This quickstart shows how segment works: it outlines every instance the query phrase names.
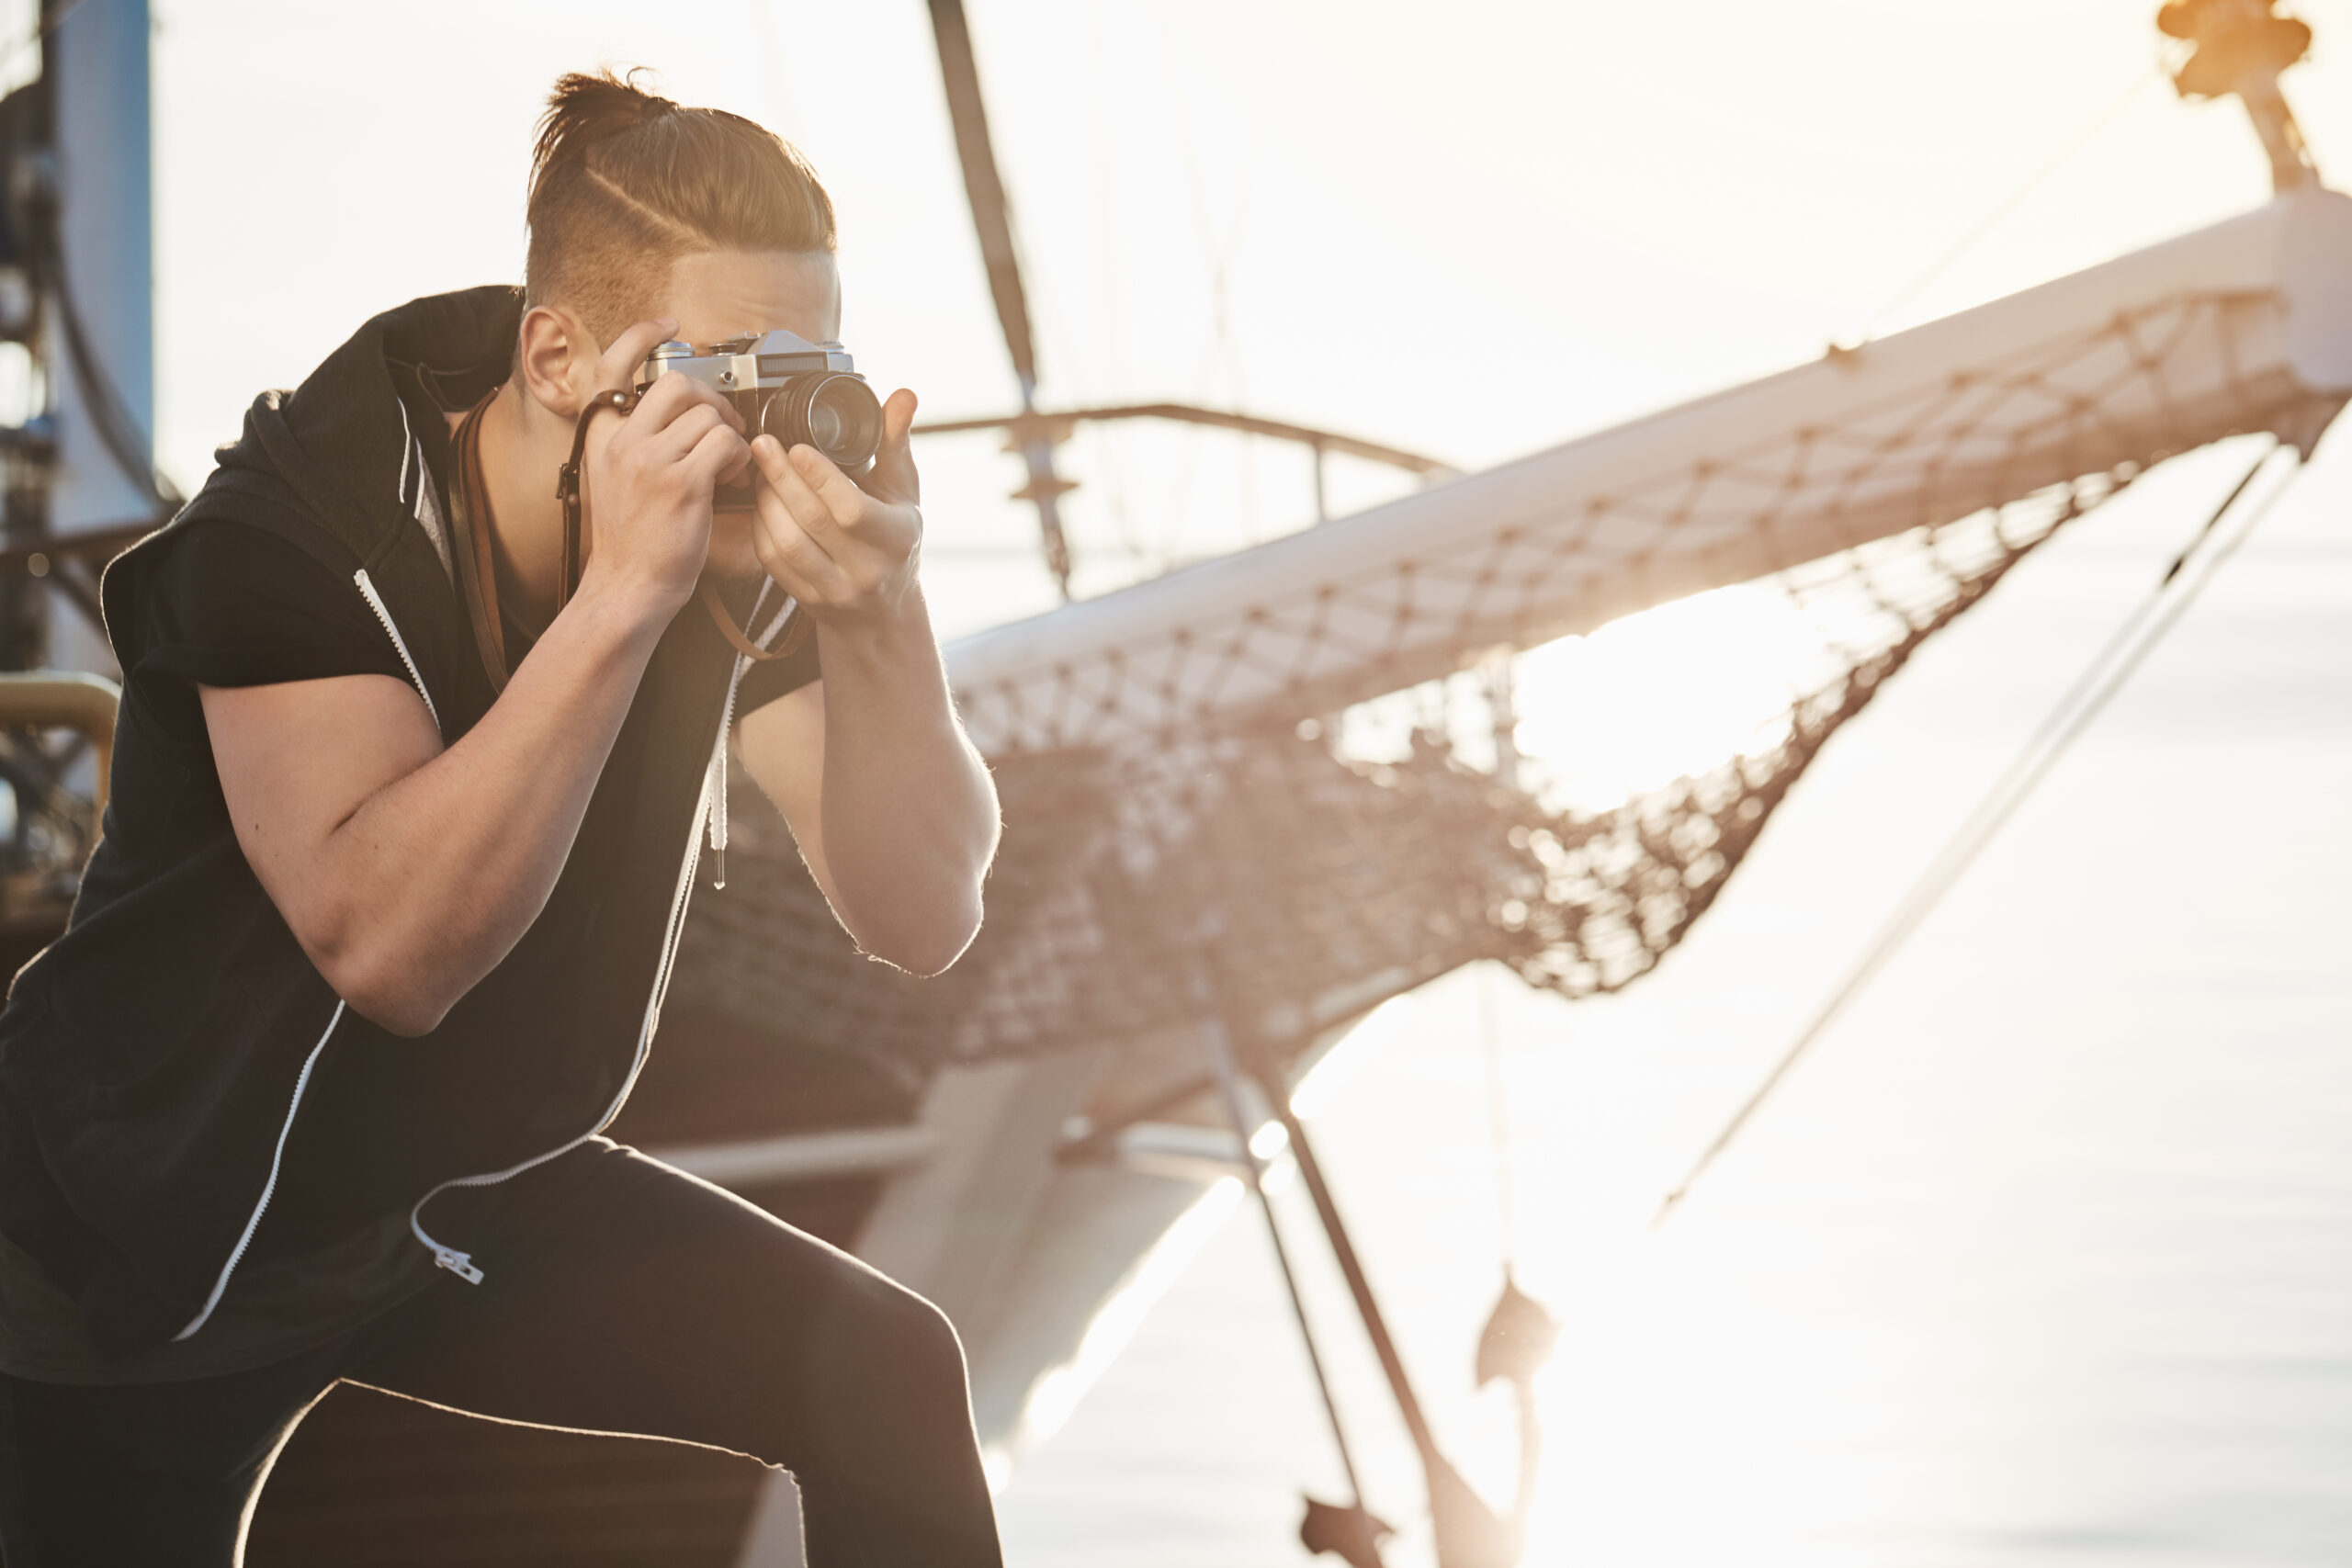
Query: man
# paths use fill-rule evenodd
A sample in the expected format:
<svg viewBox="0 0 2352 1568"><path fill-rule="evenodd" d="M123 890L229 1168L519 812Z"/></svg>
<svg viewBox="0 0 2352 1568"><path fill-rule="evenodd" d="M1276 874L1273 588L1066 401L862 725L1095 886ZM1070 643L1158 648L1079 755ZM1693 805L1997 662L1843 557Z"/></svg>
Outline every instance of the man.
<svg viewBox="0 0 2352 1568"><path fill-rule="evenodd" d="M291 394L266 394L196 502L108 570L104 604L126 686L106 829L66 934L18 976L0 1026L0 1554L9 1565L235 1562L267 1467L306 1408L342 1378L490 1417L721 1446L797 1472L816 1567L999 1561L955 1333L927 1303L752 1207L597 1136L626 1097L651 1037L705 829L723 851L727 741L783 812L820 886L865 952L922 974L945 968L972 939L997 829L993 788L956 720L920 585L911 393L891 395L871 473L853 479L813 448L748 433L723 398L683 375L623 405L653 348L783 328L815 342L839 335L831 203L798 154L748 120L658 99L606 74L559 83L535 152L526 285L421 299L372 321ZM583 457L574 551L558 476ZM748 509L715 507L718 488L755 477ZM805 642L777 632L788 602L815 626Z"/></svg>

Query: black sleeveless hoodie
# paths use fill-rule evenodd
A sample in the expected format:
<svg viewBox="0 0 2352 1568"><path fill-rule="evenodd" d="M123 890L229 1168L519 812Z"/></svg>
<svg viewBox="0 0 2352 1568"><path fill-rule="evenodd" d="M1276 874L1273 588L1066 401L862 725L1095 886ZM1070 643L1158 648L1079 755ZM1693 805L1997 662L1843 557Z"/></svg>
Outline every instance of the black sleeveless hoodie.
<svg viewBox="0 0 2352 1568"><path fill-rule="evenodd" d="M263 394L202 491L169 526L117 558L105 575L102 598L126 681L105 826L65 933L17 975L0 1021L0 1229L67 1290L100 1349L117 1355L198 1332L236 1268L263 1256L297 1256L407 1208L419 1241L461 1276L494 1268L435 1242L426 1201L445 1186L497 1180L580 1141L616 1114L650 1043L692 883L718 749L742 665L700 611L682 612L661 638L547 908L510 955L424 1038L393 1037L345 1006L306 956L243 857L212 773L141 687L138 596L164 540L194 528L259 527L305 550L368 604L450 743L486 713L493 697L461 603L425 516L430 477L417 411L463 409L505 377L521 312L515 290L493 287L421 299L371 320L291 393Z"/></svg>

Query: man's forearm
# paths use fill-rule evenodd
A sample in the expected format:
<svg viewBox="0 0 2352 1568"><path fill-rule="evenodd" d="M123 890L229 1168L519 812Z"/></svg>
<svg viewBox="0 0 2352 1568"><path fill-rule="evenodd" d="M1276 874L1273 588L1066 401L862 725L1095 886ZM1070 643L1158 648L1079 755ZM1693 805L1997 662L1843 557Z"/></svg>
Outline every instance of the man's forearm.
<svg viewBox="0 0 2352 1568"><path fill-rule="evenodd" d="M368 1000L359 1010L401 1033L427 1030L504 956L537 916L564 864L599 775L667 617L636 595L600 581L593 571L582 591L548 627L483 719L447 750L376 792L333 832L322 852L325 884L337 889L336 958Z"/></svg>
<svg viewBox="0 0 2352 1568"><path fill-rule="evenodd" d="M998 807L992 781L958 724L926 608L918 591L888 616L846 626L829 625L821 634L825 697L820 853L827 889L844 925L865 951L922 974L943 970L967 946L980 921L980 887L998 840Z"/></svg>

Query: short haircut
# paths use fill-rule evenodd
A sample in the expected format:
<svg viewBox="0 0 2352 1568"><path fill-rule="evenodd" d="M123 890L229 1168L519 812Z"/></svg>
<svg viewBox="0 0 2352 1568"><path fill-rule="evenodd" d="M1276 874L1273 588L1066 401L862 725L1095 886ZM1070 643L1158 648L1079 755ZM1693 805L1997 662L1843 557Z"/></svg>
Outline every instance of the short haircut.
<svg viewBox="0 0 2352 1568"><path fill-rule="evenodd" d="M701 251L831 252L836 247L834 207L813 170L797 150L751 120L716 109L685 107L643 90L607 69L596 74L569 73L558 80L537 129L527 210L526 304L568 306L603 344L650 313L678 257Z"/></svg>

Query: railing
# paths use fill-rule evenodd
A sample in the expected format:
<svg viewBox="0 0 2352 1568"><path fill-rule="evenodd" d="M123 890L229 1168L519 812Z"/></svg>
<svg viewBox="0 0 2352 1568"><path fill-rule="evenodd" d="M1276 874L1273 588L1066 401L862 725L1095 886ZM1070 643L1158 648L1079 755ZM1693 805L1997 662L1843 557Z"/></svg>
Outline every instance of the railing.
<svg viewBox="0 0 2352 1568"><path fill-rule="evenodd" d="M0 730L63 728L77 732L88 741L96 760L96 779L92 802L93 820L102 820L109 781L114 725L121 691L114 682L94 674L67 671L0 672Z"/></svg>

